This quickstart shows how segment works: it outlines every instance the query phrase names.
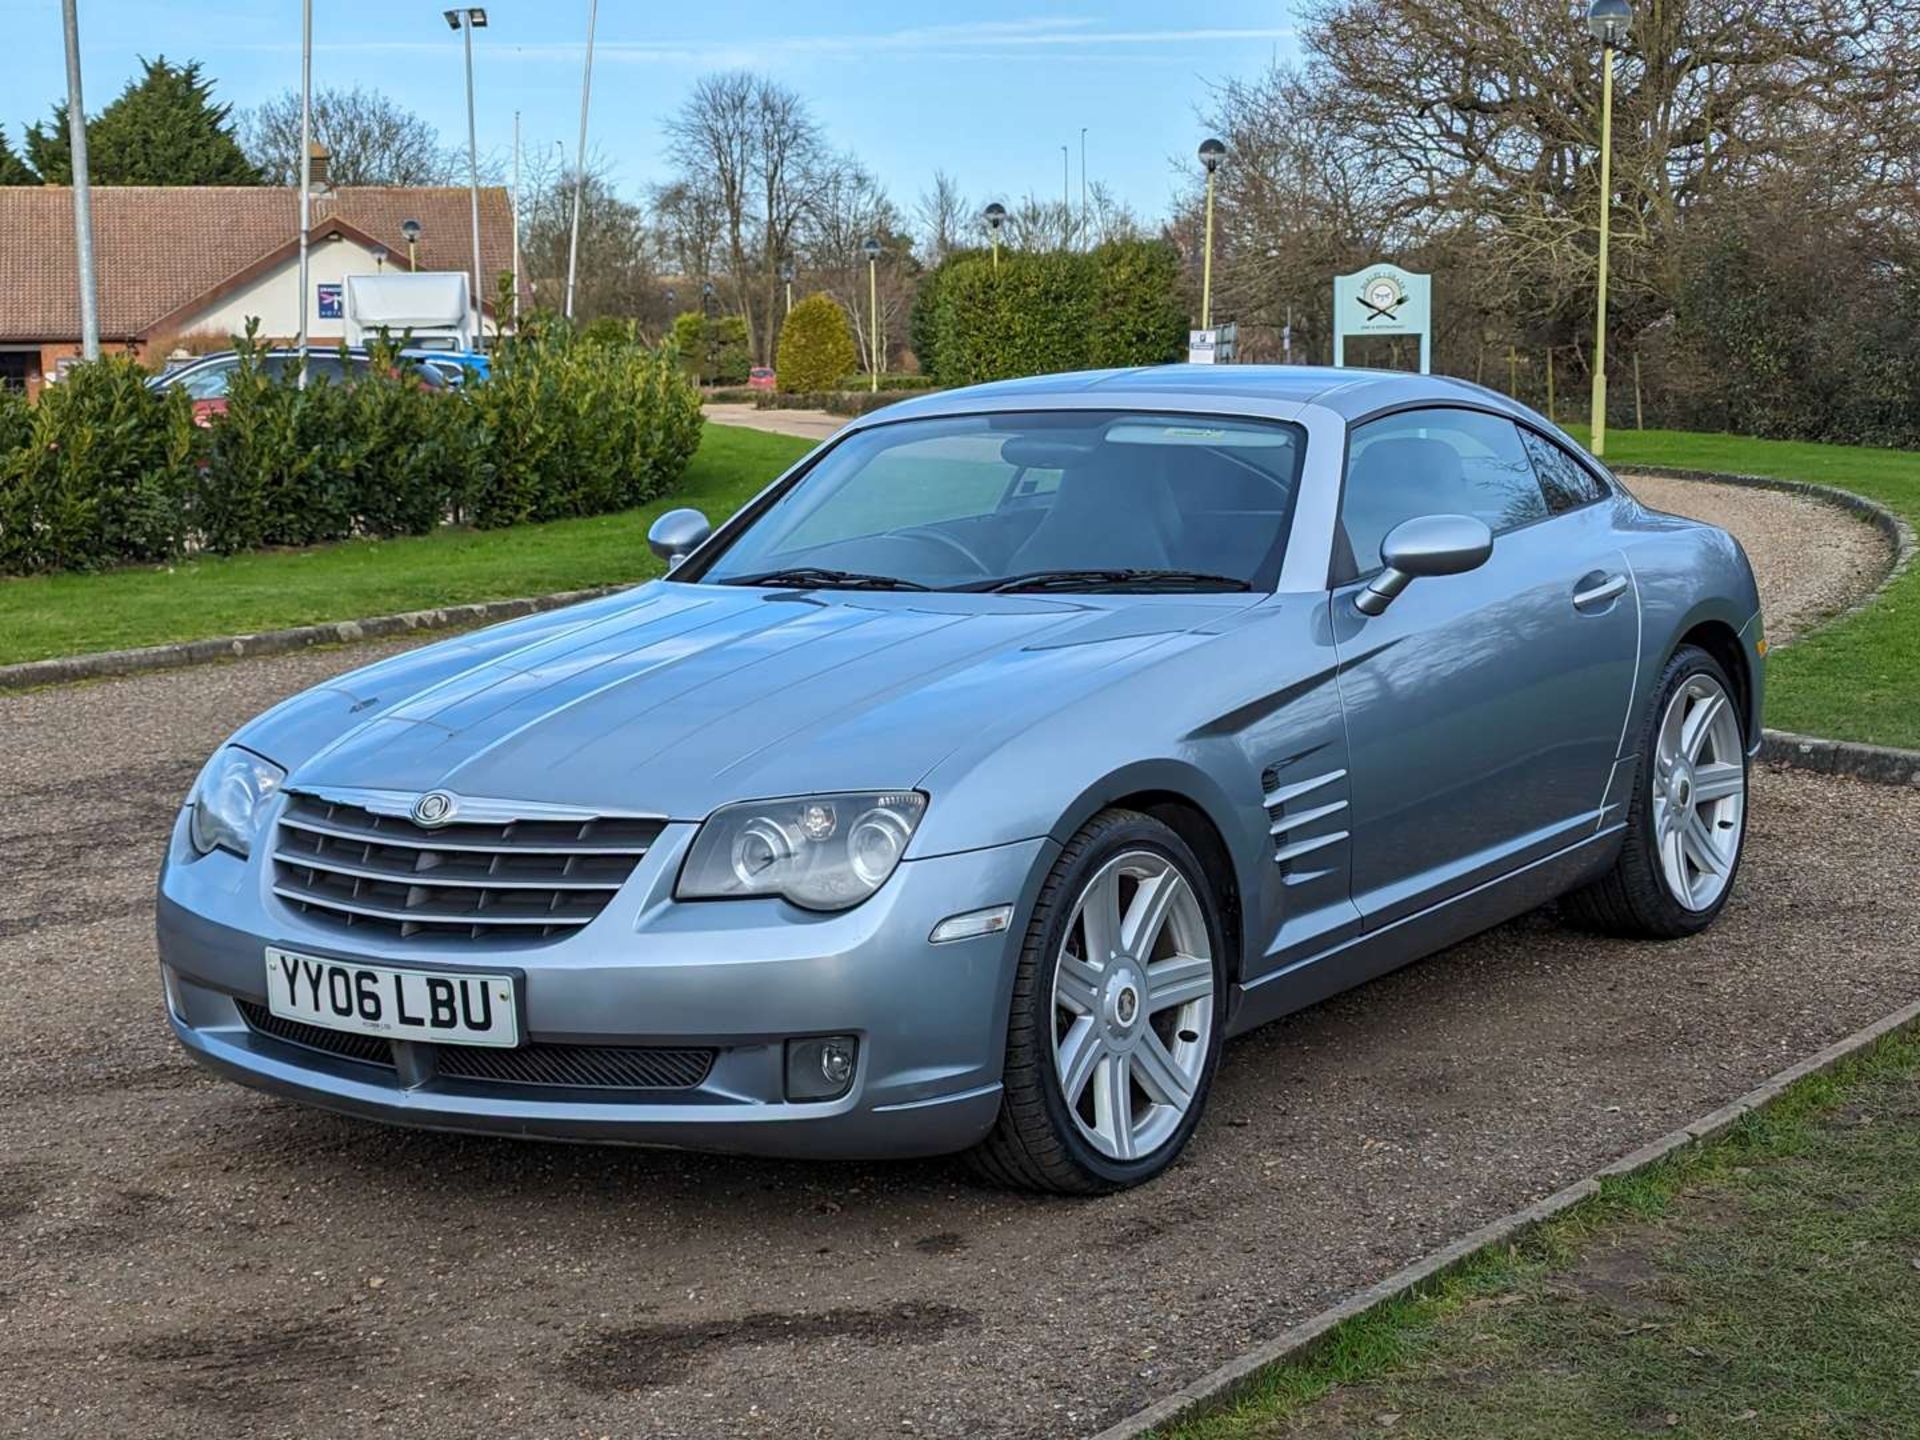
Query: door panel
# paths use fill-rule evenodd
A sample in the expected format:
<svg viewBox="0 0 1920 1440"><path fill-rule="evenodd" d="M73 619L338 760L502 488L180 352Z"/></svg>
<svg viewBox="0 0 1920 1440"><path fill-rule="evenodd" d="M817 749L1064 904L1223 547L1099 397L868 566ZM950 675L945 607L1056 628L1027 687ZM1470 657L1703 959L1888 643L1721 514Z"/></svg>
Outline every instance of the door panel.
<svg viewBox="0 0 1920 1440"><path fill-rule="evenodd" d="M1547 519L1526 519L1497 537L1488 563L1465 575L1418 579L1378 617L1364 617L1352 605L1360 580L1336 589L1332 608L1350 750L1354 901L1369 928L1386 924L1572 843L1596 828L1625 717L1639 646L1638 602L1629 568L1611 532L1609 505L1592 505ZM1409 441L1407 417L1399 416L1390 452L1396 467L1391 482L1360 502L1362 529L1388 527L1394 516L1378 497L1389 493L1396 505L1478 513L1498 530L1500 516L1533 514L1523 450L1476 421L1462 444L1464 466L1445 456L1429 500L1405 463L1448 437L1442 417ZM1348 491L1369 477L1357 464Z"/></svg>

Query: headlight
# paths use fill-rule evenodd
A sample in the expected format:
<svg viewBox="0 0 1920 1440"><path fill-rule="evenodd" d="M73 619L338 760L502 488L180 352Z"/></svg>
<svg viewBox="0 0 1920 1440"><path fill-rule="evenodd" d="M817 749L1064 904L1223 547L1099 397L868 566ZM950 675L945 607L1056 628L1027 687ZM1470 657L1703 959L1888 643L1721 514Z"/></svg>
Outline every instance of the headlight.
<svg viewBox="0 0 1920 1440"><path fill-rule="evenodd" d="M857 904L875 892L897 867L926 807L926 797L915 791L835 794L743 803L718 810L704 823L687 857L675 893L680 900L779 895L807 909L838 910Z"/></svg>
<svg viewBox="0 0 1920 1440"><path fill-rule="evenodd" d="M285 777L285 771L265 759L234 745L220 749L203 769L190 796L190 838L195 850L204 855L217 848L225 848L243 857L248 855L263 813Z"/></svg>

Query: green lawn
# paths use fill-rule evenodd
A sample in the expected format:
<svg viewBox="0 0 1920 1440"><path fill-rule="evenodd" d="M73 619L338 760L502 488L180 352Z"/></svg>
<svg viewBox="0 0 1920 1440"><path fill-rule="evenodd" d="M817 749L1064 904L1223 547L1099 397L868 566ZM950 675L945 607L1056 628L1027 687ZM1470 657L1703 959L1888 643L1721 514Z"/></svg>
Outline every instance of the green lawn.
<svg viewBox="0 0 1920 1440"><path fill-rule="evenodd" d="M734 427L705 426L700 448L675 494L637 511L493 531L450 530L419 538L361 542L197 560L163 568L132 568L92 575L71 574L0 581L0 663L354 618L488 599L525 596L646 578L662 569L645 545L647 527L662 510L685 504L701 508L718 523L811 446L813 442Z"/></svg>
<svg viewBox="0 0 1920 1440"><path fill-rule="evenodd" d="M1388 1435L1397 1440L1604 1440L1647 1433L1680 1437L1908 1437L1920 1435L1920 1038L1892 1036L1833 1074L1807 1081L1721 1139L1624 1179L1511 1247L1483 1255L1424 1289L1355 1319L1305 1357L1269 1369L1232 1408L1163 1431L1166 1440Z"/></svg>
<svg viewBox="0 0 1920 1440"><path fill-rule="evenodd" d="M1767 724L1788 731L1920 749L1920 566L1916 566L1867 613L1823 628L1773 656L1770 662ZM1607 462L1627 471L1636 463L1760 475L1833 485L1875 499L1920 528L1920 453L1657 431L1609 430Z"/></svg>

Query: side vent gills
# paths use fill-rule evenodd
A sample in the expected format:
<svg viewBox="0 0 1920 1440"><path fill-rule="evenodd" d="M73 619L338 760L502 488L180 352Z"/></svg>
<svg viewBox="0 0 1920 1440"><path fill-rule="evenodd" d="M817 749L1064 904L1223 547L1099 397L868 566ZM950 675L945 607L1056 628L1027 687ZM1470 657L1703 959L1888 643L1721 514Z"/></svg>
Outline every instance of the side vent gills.
<svg viewBox="0 0 1920 1440"><path fill-rule="evenodd" d="M1300 834L1343 814L1349 806L1346 798L1328 800L1324 792L1348 776L1344 768L1282 784L1279 773L1281 766L1270 767L1262 776L1263 804L1270 819L1269 832L1275 841L1274 860L1292 879L1297 877L1291 862L1347 841L1350 833L1344 829ZM1313 875L1325 875L1326 870L1317 870ZM1302 880L1313 876L1299 875Z"/></svg>

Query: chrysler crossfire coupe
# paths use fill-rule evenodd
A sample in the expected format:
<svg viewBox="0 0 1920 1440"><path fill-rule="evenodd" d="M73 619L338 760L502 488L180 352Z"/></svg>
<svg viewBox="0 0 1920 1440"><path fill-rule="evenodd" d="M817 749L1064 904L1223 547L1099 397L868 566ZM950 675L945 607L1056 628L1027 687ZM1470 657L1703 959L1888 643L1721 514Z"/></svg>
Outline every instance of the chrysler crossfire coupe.
<svg viewBox="0 0 1920 1440"><path fill-rule="evenodd" d="M160 883L158 942L172 1028L197 1060L245 1085L352 1115L434 1129L797 1156L874 1157L966 1151L1004 1183L1082 1194L1142 1182L1175 1160L1198 1124L1226 1039L1554 899L1569 921L1650 940L1699 932L1726 904L1741 854L1766 652L1754 579L1742 550L1720 529L1648 510L1549 422L1496 393L1441 377L1249 366L1146 368L996 384L913 399L846 426L715 530L693 510L669 511L648 536L668 573L622 593L405 652L300 693L244 726L209 759L174 824Z"/></svg>

